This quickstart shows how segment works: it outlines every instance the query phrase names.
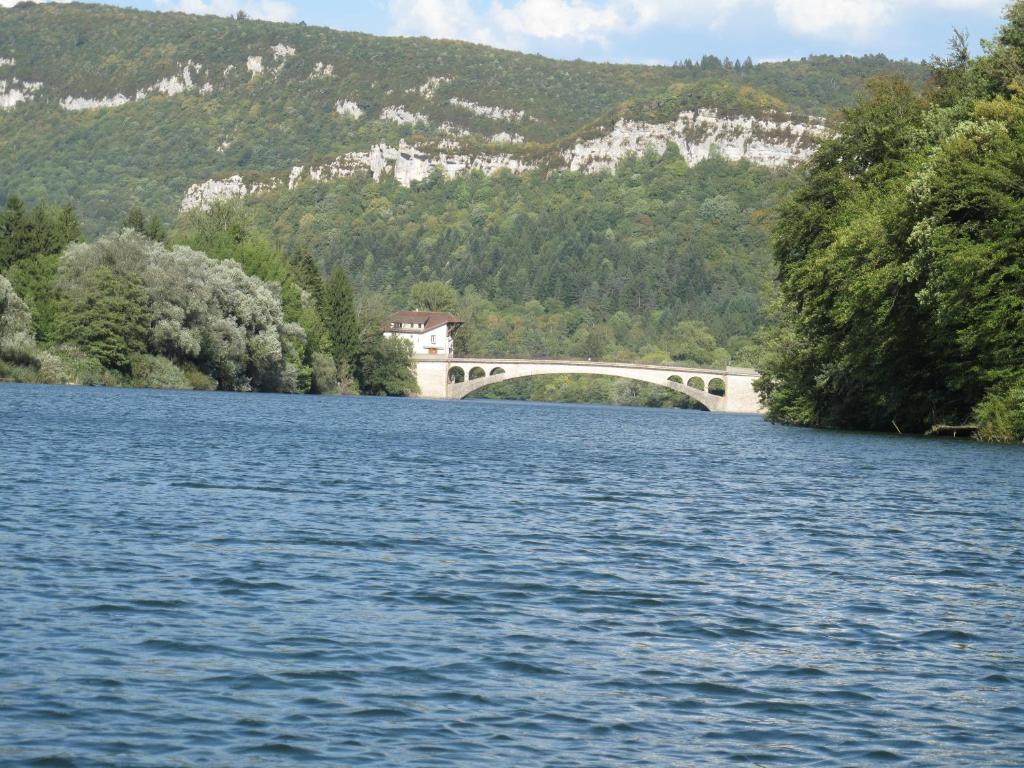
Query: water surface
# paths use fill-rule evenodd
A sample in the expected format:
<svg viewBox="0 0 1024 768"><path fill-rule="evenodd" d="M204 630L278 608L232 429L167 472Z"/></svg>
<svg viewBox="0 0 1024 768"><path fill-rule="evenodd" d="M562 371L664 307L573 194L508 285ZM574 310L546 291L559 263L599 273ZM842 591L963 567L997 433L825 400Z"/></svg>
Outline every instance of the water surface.
<svg viewBox="0 0 1024 768"><path fill-rule="evenodd" d="M758 418L696 412L473 401L453 402L113 390L6 385L0 396L0 764L64 766L575 766L808 765L1021 766L1024 753L1024 450L960 442L801 430L768 425Z"/></svg>

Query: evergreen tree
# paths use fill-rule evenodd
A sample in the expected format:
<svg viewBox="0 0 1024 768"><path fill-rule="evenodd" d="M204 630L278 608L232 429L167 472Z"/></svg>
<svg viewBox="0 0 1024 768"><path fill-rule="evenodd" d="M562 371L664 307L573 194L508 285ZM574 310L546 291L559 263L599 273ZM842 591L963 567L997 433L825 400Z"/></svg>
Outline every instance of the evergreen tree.
<svg viewBox="0 0 1024 768"><path fill-rule="evenodd" d="M7 201L6 206L0 217L0 270L5 269L19 257L25 249L25 222L26 216L24 204L18 196L10 196Z"/></svg>
<svg viewBox="0 0 1024 768"><path fill-rule="evenodd" d="M22 260L33 256L59 253L70 243L81 239L80 225L73 209L68 206L62 209L50 208L43 204L38 205L28 212L20 198L13 196L8 199L6 207L0 214L0 269L5 269Z"/></svg>
<svg viewBox="0 0 1024 768"><path fill-rule="evenodd" d="M74 208L70 205L66 205L59 211L57 223L57 228L62 245L60 247L62 250L67 245L76 242L80 242L83 238L81 224L76 213Z"/></svg>
<svg viewBox="0 0 1024 768"><path fill-rule="evenodd" d="M147 230L145 214L143 210L137 206L133 206L130 210L122 224L122 228L128 228L145 235Z"/></svg>
<svg viewBox="0 0 1024 768"><path fill-rule="evenodd" d="M74 296L69 298L58 321L58 333L61 340L74 344L98 360L105 367L127 372L133 355L145 352L150 318L147 292L138 277L119 274L107 267L99 267L85 275L83 282Z"/></svg>
<svg viewBox="0 0 1024 768"><path fill-rule="evenodd" d="M149 219L143 233L152 240L159 242L166 242L167 238L167 231L159 217L154 213Z"/></svg>
<svg viewBox="0 0 1024 768"><path fill-rule="evenodd" d="M324 282L320 271L314 260L308 247L302 245L293 261L299 282L314 298L318 307L322 306L324 289Z"/></svg>
<svg viewBox="0 0 1024 768"><path fill-rule="evenodd" d="M352 287L344 270L339 267L334 270L324 285L322 293L321 314L330 342L330 348L336 364L339 368L343 365L351 367L359 349L359 325L355 310Z"/></svg>

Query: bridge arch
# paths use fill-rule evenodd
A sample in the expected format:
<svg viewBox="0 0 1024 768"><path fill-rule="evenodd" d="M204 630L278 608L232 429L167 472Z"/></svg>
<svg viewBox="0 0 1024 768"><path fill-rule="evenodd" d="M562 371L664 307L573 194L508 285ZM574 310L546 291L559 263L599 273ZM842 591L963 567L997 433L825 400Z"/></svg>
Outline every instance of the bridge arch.
<svg viewBox="0 0 1024 768"><path fill-rule="evenodd" d="M470 366L470 376L461 382L450 381L448 396L453 399L463 399L479 389L499 382L544 375L575 374L609 376L657 385L684 394L708 411L722 410L724 406L724 384L721 396L704 390L702 377L692 377L689 371L676 372L670 367L580 362L501 361L501 365L489 364L491 374L473 376L476 371L486 371L475 361L461 361L460 366ZM703 385L699 388L686 383L687 376L691 382L695 378ZM709 377L718 373L708 371L703 376Z"/></svg>

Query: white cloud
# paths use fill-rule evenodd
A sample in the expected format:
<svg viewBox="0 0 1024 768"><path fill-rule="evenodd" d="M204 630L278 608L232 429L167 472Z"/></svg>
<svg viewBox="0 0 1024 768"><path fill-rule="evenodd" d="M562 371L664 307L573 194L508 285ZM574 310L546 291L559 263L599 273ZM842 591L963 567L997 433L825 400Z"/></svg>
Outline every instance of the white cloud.
<svg viewBox="0 0 1024 768"><path fill-rule="evenodd" d="M913 12L926 13L931 8L999 12L1006 0L491 0L489 5L476 10L468 0L388 0L392 29L395 33L461 39L518 48L527 46L530 41L560 41L608 44L613 36L638 33L659 26L698 29L718 29L741 13L763 12L772 13L782 27L799 36L823 38L868 37Z"/></svg>
<svg viewBox="0 0 1024 768"><path fill-rule="evenodd" d="M194 14L208 14L222 16L232 15L241 10L251 17L273 21L289 21L296 18L296 9L292 4L283 0L155 0L158 6L165 9Z"/></svg>
<svg viewBox="0 0 1024 768"><path fill-rule="evenodd" d="M390 0L388 6L392 33L437 38L469 40L475 42L492 42L491 36L467 0Z"/></svg>
<svg viewBox="0 0 1024 768"><path fill-rule="evenodd" d="M828 36L837 31L845 30L847 34L862 38L875 29L886 26L891 22L895 3L884 0L773 0L774 12L780 24L798 35L813 36Z"/></svg>
<svg viewBox="0 0 1024 768"><path fill-rule="evenodd" d="M610 33L627 27L628 23L616 4L600 6L581 0L521 0L511 6L506 6L494 0L488 13L489 20L497 28L499 37L513 39L522 37L538 39L564 39L580 41L604 41Z"/></svg>

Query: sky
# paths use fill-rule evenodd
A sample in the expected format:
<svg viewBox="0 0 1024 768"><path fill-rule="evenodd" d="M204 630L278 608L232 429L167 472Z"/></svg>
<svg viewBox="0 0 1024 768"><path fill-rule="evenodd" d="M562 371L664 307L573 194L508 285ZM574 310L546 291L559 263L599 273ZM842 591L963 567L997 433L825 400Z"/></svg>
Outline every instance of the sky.
<svg viewBox="0 0 1024 768"><path fill-rule="evenodd" d="M700 0L129 0L112 0L115 5L149 9L227 15L243 9L250 16L279 21L294 21L383 35L412 35L465 40L561 58L637 63L665 64L710 53L723 57L768 61L802 57L814 53L850 54L883 53L891 57L921 60L945 52L953 29L967 30L976 49L981 39L991 37L999 26L1004 0ZM0 6L11 6L18 0L0 0Z"/></svg>

